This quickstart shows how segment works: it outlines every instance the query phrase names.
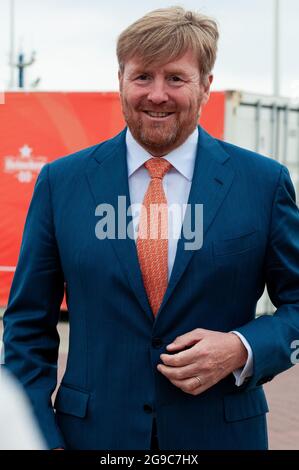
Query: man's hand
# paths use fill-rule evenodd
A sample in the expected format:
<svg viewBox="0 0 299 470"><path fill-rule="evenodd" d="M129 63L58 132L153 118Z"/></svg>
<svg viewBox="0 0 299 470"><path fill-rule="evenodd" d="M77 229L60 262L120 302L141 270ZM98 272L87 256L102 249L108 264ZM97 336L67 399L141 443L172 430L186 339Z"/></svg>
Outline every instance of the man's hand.
<svg viewBox="0 0 299 470"><path fill-rule="evenodd" d="M175 354L161 354L160 358L164 364L158 364L157 369L176 386L185 392L194 395L198 395L217 383L235 370L243 367L246 363L248 354L246 349L239 337L233 333L226 333L218 332L202 329L196 329L176 338L175 341L167 346L167 350L172 353L181 351ZM182 351L185 347L189 347L189 349Z"/></svg>

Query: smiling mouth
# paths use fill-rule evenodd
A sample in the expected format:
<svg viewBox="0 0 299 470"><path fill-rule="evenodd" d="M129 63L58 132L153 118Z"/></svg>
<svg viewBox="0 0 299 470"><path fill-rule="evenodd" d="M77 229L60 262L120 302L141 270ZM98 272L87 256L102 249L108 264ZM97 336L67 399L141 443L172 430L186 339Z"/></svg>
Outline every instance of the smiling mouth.
<svg viewBox="0 0 299 470"><path fill-rule="evenodd" d="M153 118L165 118L175 113L171 112L158 112L144 111L144 113Z"/></svg>

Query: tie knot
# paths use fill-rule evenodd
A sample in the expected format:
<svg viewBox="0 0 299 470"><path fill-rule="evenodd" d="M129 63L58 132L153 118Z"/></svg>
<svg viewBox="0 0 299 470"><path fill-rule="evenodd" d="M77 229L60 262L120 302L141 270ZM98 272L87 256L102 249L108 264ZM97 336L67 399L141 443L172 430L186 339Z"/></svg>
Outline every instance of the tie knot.
<svg viewBox="0 0 299 470"><path fill-rule="evenodd" d="M164 158L157 157L149 159L145 164L144 164L149 173L151 178L155 178L162 179L172 166L168 161L163 159Z"/></svg>

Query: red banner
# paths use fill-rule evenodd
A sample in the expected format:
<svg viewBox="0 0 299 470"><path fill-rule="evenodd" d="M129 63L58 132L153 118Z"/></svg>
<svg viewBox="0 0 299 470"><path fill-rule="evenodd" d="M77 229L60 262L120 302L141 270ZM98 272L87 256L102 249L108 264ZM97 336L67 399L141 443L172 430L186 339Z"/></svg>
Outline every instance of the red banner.
<svg viewBox="0 0 299 470"><path fill-rule="evenodd" d="M108 93L30 92L7 92L5 96L5 103L0 106L0 265L0 305L6 305L15 267L17 262L25 219L37 176L43 165L56 159L107 139L118 133L125 125L121 111L118 93L114 92ZM219 138L223 138L224 122L224 93L212 93L211 99L202 116L201 123L208 131Z"/></svg>

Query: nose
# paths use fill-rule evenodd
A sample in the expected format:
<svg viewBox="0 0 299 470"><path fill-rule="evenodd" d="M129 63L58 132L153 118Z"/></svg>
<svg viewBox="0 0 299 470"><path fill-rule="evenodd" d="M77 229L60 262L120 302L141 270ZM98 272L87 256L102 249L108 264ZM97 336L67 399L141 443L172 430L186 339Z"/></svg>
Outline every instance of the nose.
<svg viewBox="0 0 299 470"><path fill-rule="evenodd" d="M148 100L154 103L155 104L160 104L164 102L168 101L168 95L166 89L166 85L163 79L154 79L151 84L151 86L150 90L148 94Z"/></svg>

